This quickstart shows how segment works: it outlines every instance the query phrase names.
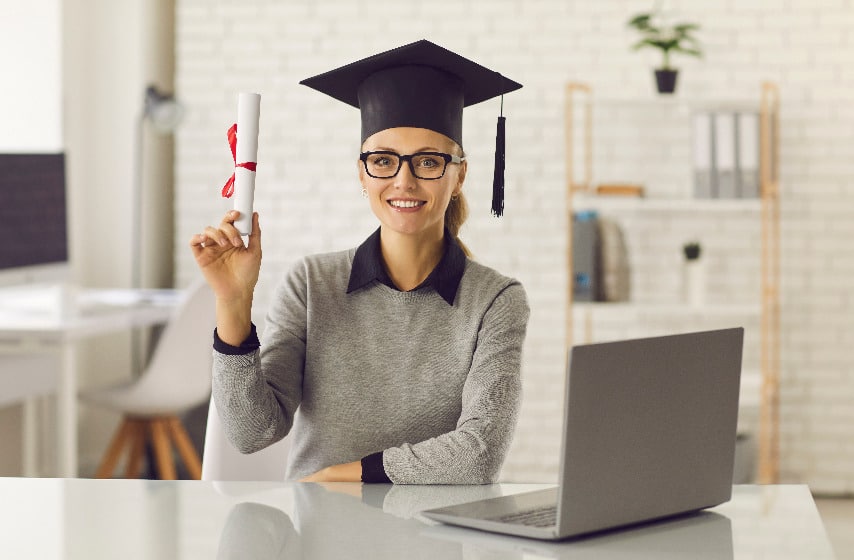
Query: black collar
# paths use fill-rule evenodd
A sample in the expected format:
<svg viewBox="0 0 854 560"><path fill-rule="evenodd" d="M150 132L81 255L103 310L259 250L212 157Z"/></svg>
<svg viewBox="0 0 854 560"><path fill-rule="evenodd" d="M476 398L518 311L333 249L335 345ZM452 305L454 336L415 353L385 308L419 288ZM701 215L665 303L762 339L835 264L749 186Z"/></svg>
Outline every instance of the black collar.
<svg viewBox="0 0 854 560"><path fill-rule="evenodd" d="M440 261L434 269L428 276L415 290L430 286L450 305L452 306L465 269L466 257L462 249L451 234L446 229L444 235L444 253ZM380 229L378 228L365 242L357 248L352 265L347 294L355 291L376 280L394 289L398 289L391 280L386 271L381 254L380 241Z"/></svg>

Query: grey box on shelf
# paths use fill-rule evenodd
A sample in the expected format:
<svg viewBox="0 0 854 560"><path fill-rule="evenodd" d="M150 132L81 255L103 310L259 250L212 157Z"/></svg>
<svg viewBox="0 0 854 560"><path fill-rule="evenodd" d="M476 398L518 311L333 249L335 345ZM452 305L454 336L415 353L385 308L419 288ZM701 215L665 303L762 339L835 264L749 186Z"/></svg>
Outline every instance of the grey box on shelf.
<svg viewBox="0 0 854 560"><path fill-rule="evenodd" d="M573 298L577 301L596 301L601 299L600 247L598 217L596 211L577 211L573 217L572 247L573 251Z"/></svg>

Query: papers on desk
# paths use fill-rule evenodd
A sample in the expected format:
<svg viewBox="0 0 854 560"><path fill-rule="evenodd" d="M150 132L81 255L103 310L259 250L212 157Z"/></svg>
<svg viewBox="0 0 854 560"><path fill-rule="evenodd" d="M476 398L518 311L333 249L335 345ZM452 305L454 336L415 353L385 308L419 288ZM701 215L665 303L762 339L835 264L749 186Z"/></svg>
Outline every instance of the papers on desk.
<svg viewBox="0 0 854 560"><path fill-rule="evenodd" d="M160 306L173 307L182 299L184 292L180 290L164 290L158 289L142 290L120 289L110 289L106 290L85 290L77 293L77 305L84 309L102 306L126 307L141 306Z"/></svg>
<svg viewBox="0 0 854 560"><path fill-rule="evenodd" d="M10 286L0 289L0 313L4 317L15 318L19 317L23 319L52 317L61 315L67 311L68 303L72 298L73 288L63 284L47 284L41 285L34 285Z"/></svg>
<svg viewBox="0 0 854 560"><path fill-rule="evenodd" d="M30 327L34 325L43 325L47 322L60 322L84 318L122 309L131 309L174 308L184 296L183 290L167 290L155 289L143 290L121 289L81 289L71 285L57 284L7 287L0 290L0 323L23 327Z"/></svg>

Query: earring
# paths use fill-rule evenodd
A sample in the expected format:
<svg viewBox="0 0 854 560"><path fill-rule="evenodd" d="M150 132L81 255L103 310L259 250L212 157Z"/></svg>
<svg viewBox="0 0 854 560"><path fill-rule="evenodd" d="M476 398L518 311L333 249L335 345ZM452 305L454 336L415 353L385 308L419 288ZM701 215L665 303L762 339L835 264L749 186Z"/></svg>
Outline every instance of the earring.
<svg viewBox="0 0 854 560"><path fill-rule="evenodd" d="M361 191L362 197L366 199L368 198L368 193L367 189L363 187Z"/></svg>

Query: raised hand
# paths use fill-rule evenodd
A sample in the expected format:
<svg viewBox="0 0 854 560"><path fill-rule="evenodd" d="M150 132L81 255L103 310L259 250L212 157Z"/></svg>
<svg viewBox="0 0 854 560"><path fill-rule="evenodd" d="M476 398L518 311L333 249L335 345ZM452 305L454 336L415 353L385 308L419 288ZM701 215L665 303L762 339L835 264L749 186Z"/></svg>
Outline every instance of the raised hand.
<svg viewBox="0 0 854 560"><path fill-rule="evenodd" d="M217 322L218 334L223 341L236 346L240 344L249 332L251 317L251 308L254 289L259 277L261 258L261 234L258 213L253 214L253 232L245 245L233 222L240 216L239 212L232 210L225 215L218 228L208 226L203 233L192 236L190 243L196 262L214 293L217 301Z"/></svg>

